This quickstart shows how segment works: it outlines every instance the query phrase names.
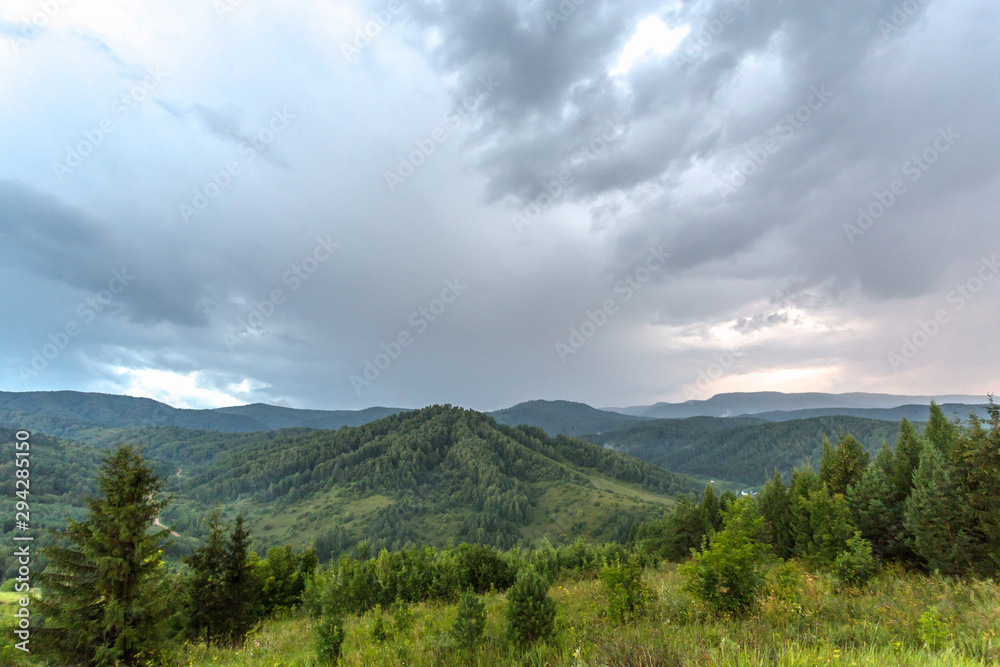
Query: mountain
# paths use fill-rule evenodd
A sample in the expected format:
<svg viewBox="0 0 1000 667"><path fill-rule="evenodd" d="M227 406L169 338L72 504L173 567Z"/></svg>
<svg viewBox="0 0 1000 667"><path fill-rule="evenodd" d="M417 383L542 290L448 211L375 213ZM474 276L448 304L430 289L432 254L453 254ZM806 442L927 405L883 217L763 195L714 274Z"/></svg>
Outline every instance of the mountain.
<svg viewBox="0 0 1000 667"><path fill-rule="evenodd" d="M541 428L553 436L560 433L572 436L616 430L624 428L646 421L647 418L620 414L597 409L585 404L559 400L555 401L535 400L518 404L509 408L489 413L498 423L514 426L525 424Z"/></svg>
<svg viewBox="0 0 1000 667"><path fill-rule="evenodd" d="M587 441L634 456L679 473L733 482L748 486L759 486L772 476L775 468L786 477L796 467L809 465L818 467L823 436L828 436L834 445L842 434L854 435L873 455L883 442L895 444L899 423L844 416L826 416L806 419L770 422L753 417L727 418L699 417L676 420L659 420L608 433L581 436Z"/></svg>
<svg viewBox="0 0 1000 667"><path fill-rule="evenodd" d="M258 551L279 542L304 545L317 541L333 556L365 539L374 550L415 543L440 546L451 542L470 541L507 546L548 535L554 540L578 536L599 540L623 540L634 523L663 515L677 494L700 491L704 484L629 456L563 435L553 439L539 428L503 426L485 414L448 406L435 406L388 416L364 425L333 430L288 429L250 433L192 431L170 426L151 426L110 432L109 445L124 438L142 446L174 497L160 519L180 532L178 556L204 534L203 518L218 504L228 518L242 512L253 530ZM82 494L93 493L99 447L32 433L32 511L47 527L58 518L79 515ZM0 510L6 518L0 527L0 569L9 574L12 563L6 533L13 531L13 490L1 482ZM13 481L13 429L0 430L0 480Z"/></svg>
<svg viewBox="0 0 1000 667"><path fill-rule="evenodd" d="M309 428L334 429L346 426L357 426L401 411L401 408L374 407L356 411L304 410L261 404L203 410L181 409L150 399L108 394L67 391L49 392L0 392L0 411L65 419L118 428L132 428L158 425L228 433L266 431L282 428Z"/></svg>
<svg viewBox="0 0 1000 667"><path fill-rule="evenodd" d="M649 406L635 406L624 408L605 408L606 410L636 416L655 418L683 418L695 416L710 416L723 417L785 411L832 408L886 409L906 405L928 405L933 400L938 403L983 404L983 397L959 395L927 396L911 396L854 392L838 394L819 393L743 392L718 394L707 400L691 400L681 403L659 403Z"/></svg>
<svg viewBox="0 0 1000 667"><path fill-rule="evenodd" d="M929 405L903 405L892 408L821 408L787 411L779 411L756 413L752 417L773 421L784 421L824 416L848 416L897 422L904 417L913 422L926 422L929 418ZM957 417L964 422L972 411L984 420L988 415L985 404L974 405L963 403L945 403L939 405L945 415L951 418Z"/></svg>

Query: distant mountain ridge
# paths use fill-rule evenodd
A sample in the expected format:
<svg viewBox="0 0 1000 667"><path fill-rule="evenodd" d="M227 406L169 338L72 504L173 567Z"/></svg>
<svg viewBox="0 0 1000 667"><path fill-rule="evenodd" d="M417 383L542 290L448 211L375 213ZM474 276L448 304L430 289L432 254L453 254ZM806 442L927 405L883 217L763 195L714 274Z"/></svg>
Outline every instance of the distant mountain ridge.
<svg viewBox="0 0 1000 667"><path fill-rule="evenodd" d="M672 403L662 402L647 406L635 406L620 408L603 408L603 410L650 418L684 418L698 416L730 417L779 412L838 408L843 409L888 409L912 405L929 405L932 400L940 404L981 405L985 403L984 396L960 395L914 396L856 392L837 394L812 392L807 393L759 392L720 393L709 399Z"/></svg>

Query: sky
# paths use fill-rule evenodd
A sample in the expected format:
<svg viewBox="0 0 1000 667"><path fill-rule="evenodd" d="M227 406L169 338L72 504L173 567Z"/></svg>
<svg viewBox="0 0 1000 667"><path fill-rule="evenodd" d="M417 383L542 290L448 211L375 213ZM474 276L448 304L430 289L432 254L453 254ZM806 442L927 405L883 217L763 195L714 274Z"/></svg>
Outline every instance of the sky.
<svg viewBox="0 0 1000 667"><path fill-rule="evenodd" d="M147 396L181 407L204 408L258 402L309 408L417 407L442 402L488 411L539 397L617 406L706 398L721 392L761 390L983 395L1000 387L996 341L1000 339L1000 130L1000 5L990 0L846 0L842 2L584 0L504 1L177 0L167 3L0 0L0 390L17 391L70 389Z"/></svg>

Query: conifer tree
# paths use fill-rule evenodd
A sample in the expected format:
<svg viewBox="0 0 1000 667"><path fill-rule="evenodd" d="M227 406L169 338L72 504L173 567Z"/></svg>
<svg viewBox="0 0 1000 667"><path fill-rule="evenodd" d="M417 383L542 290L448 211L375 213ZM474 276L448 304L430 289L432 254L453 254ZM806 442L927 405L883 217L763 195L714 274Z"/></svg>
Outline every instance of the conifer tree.
<svg viewBox="0 0 1000 667"><path fill-rule="evenodd" d="M508 592L507 623L507 633L510 640L517 645L526 646L549 636L553 631L556 612L556 603L548 594L548 582L532 567L519 573L516 581Z"/></svg>
<svg viewBox="0 0 1000 667"><path fill-rule="evenodd" d="M917 555L924 559L931 571L939 570L944 574L960 574L968 568L968 548L971 541L958 487L955 482L951 466L936 445L928 442L922 447L919 466L914 476L914 489L905 504L904 524L913 537L913 548Z"/></svg>
<svg viewBox="0 0 1000 667"><path fill-rule="evenodd" d="M943 454L947 456L958 436L958 428L955 423L947 419L939 406L932 401L930 407L930 413L928 423L925 432L925 438Z"/></svg>
<svg viewBox="0 0 1000 667"><path fill-rule="evenodd" d="M919 464L919 458L921 447L921 441L912 424L904 416L900 423L900 429L895 450L892 479L896 489L896 498L899 502L903 502L913 489L913 475Z"/></svg>
<svg viewBox="0 0 1000 667"><path fill-rule="evenodd" d="M719 530L721 528L722 520L720 509L720 502L710 484L706 484L700 509L705 528L706 533Z"/></svg>
<svg viewBox="0 0 1000 667"><path fill-rule="evenodd" d="M989 429L984 429L979 419L971 415L969 428L955 441L952 452L962 497L962 504L967 515L971 520L970 532L973 540L971 556L975 563L974 567L980 576L991 577L1000 572L1000 489L1000 407L995 404L991 395L989 407Z"/></svg>
<svg viewBox="0 0 1000 667"><path fill-rule="evenodd" d="M757 505L765 523L765 531L776 556L783 559L790 557L794 548L793 513L788 491L779 473L775 469L774 476L766 484L757 497Z"/></svg>
<svg viewBox="0 0 1000 667"><path fill-rule="evenodd" d="M823 450L823 457L820 470L820 481L827 485L832 494L846 494L848 487L860 479L869 463L870 457L858 440L849 434L841 437L835 452L830 446L828 440L824 439Z"/></svg>
<svg viewBox="0 0 1000 667"><path fill-rule="evenodd" d="M45 595L38 603L46 621L39 634L43 648L62 664L82 664L100 666L134 666L156 660L163 652L165 614L163 589L164 571L161 555L169 539L169 529L149 531L169 499L161 496L162 483L142 456L142 449L124 444L103 456L98 479L100 496L86 499L88 518L82 522L70 521L62 535L71 545L44 549L50 565L38 578Z"/></svg>
<svg viewBox="0 0 1000 667"><path fill-rule="evenodd" d="M883 444L873 463L868 468L860 480L849 488L847 498L852 511L854 522L864 539L870 543L875 555L882 559L902 559L907 553L902 519L902 503L897 500L897 488L893 480L895 457L887 445Z"/></svg>
<svg viewBox="0 0 1000 667"><path fill-rule="evenodd" d="M471 590L463 593L459 601L456 617L453 622L451 633L454 639L464 648L471 651L482 636L485 630L486 618L485 605L480 596Z"/></svg>

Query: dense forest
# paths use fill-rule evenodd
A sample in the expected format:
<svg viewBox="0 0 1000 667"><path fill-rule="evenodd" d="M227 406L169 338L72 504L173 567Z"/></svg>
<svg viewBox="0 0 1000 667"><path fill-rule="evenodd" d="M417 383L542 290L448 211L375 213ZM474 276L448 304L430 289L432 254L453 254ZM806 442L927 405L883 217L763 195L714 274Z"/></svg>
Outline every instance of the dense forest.
<svg viewBox="0 0 1000 667"><path fill-rule="evenodd" d="M103 450L33 435L33 448L48 448L93 467L96 478L76 488L71 470L40 464L34 471L68 478L58 492L88 494L56 544L45 549L49 567L37 579L45 595L35 601L42 618L36 634L51 664L275 664L491 664L537 660L551 664L745 664L786 660L787 664L838 662L929 664L986 664L999 660L993 643L1000 612L994 579L1000 571L1000 408L990 405L988 420L949 421L935 405L922 433L904 418L896 428L895 446L883 445L873 457L852 434L822 441L818 468L798 467L786 480L777 470L759 493L685 493L692 482L643 462L564 436L552 439L539 428L499 426L486 415L439 405L337 432L284 431L232 451L212 437L182 447L167 438L149 446L167 461L202 459L204 467L179 482L132 445ZM259 547L243 513L226 520L219 509L201 515L204 538L181 560L163 560L174 537L149 525L172 504L167 480L207 505L232 496L279 504L296 488L322 493L330 483L346 494L425 493L426 503L468 506L464 541L439 548L422 541L380 546L365 537L336 555L329 545ZM481 540L487 532L514 530L537 508L536 487L599 484L597 476L649 492L682 492L660 518L631 519L621 539L503 544L506 538ZM11 663L31 664L8 643L2 656ZM304 627L312 634L311 644L289 639ZM752 629L769 622L774 632L763 638ZM722 632L726 640L705 644L706 636ZM647 662L620 662L627 656L647 656Z"/></svg>
<svg viewBox="0 0 1000 667"><path fill-rule="evenodd" d="M640 458L673 471L703 478L728 480L747 487L761 487L776 469L786 477L797 467L818 465L822 451L823 438L849 434L859 440L867 451L874 454L883 443L894 442L897 427L893 422L845 416L826 416L791 421L771 422L752 417L726 418L700 417L672 420L659 420L608 433L580 436L585 440Z"/></svg>

